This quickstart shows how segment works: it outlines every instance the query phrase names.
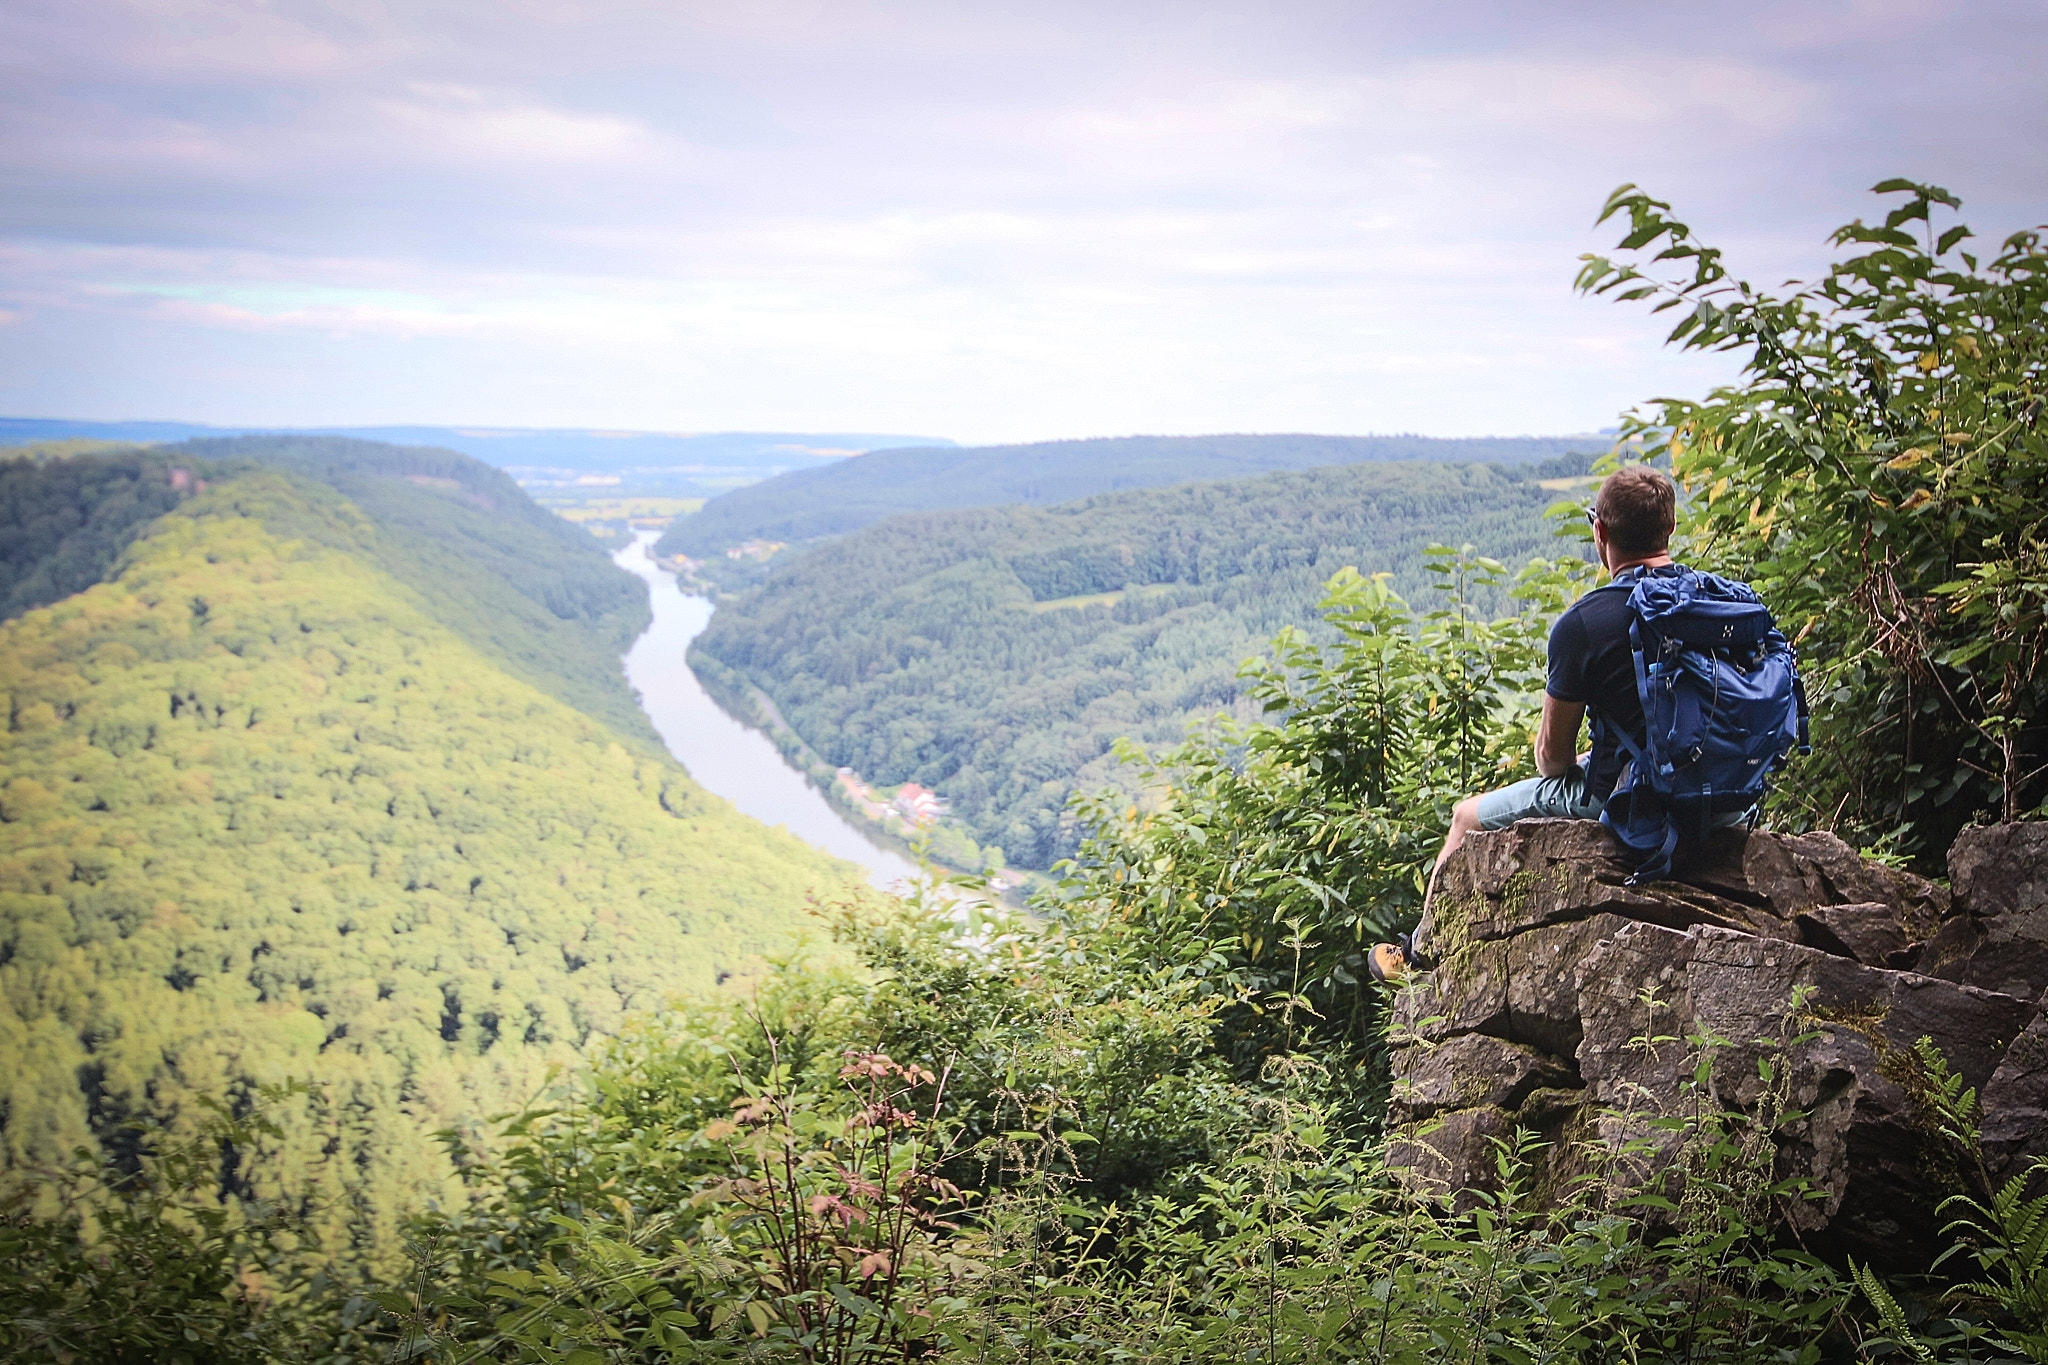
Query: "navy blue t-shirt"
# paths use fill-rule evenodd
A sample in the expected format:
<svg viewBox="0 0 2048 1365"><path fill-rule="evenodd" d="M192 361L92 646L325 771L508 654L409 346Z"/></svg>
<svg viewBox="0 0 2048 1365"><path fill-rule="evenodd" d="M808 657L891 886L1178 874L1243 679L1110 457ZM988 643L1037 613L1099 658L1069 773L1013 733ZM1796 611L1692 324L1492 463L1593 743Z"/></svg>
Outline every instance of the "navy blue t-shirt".
<svg viewBox="0 0 2048 1365"><path fill-rule="evenodd" d="M1547 694L1561 701L1586 704L1590 716L1605 725L1594 725L1595 740L1588 765L1588 788L1591 795L1604 800L1613 790L1627 757L1613 731L1620 726L1639 746L1643 741L1643 716L1636 683L1629 631L1632 614L1627 605L1638 572L1626 571L1626 578L1588 593L1558 618L1549 637ZM1679 573L1677 565L1642 571L1663 576Z"/></svg>

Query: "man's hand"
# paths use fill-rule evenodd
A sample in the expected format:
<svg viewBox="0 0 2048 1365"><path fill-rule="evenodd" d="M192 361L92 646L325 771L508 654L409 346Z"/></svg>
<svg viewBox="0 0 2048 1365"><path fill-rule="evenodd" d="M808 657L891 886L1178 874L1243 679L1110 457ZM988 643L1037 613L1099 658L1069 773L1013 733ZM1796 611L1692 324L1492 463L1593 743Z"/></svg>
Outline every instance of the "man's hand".
<svg viewBox="0 0 2048 1365"><path fill-rule="evenodd" d="M1545 693L1542 714L1535 742L1535 761L1539 775L1548 778L1561 777L1576 766L1578 737L1586 708L1584 704L1561 701Z"/></svg>

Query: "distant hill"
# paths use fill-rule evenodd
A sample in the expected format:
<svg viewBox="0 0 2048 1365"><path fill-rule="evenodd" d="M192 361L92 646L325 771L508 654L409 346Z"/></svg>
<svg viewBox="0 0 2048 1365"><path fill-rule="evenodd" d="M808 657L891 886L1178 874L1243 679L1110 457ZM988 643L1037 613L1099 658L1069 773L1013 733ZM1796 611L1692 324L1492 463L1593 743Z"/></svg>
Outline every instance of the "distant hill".
<svg viewBox="0 0 2048 1365"><path fill-rule="evenodd" d="M402 445L430 446L455 451L531 479L595 474L624 476L637 485L703 495L715 494L755 480L835 462L852 453L888 447L953 445L945 439L893 434L853 433L671 433L599 430L420 426L328 427L287 430L270 427L219 427L190 423L138 421L106 422L0 417L0 447L81 438L107 441L159 443L248 435L339 436Z"/></svg>
<svg viewBox="0 0 2048 1365"><path fill-rule="evenodd" d="M845 533L900 512L1006 504L1051 505L1106 492L1369 461L1424 460L1525 463L1581 452L1605 452L1610 440L1590 434L1576 436L1443 439L1412 436L1224 435L1192 437L1125 437L972 448L876 450L853 460L792 472L718 496L697 513L673 523L658 545L660 553L705 557L752 540L797 543Z"/></svg>
<svg viewBox="0 0 2048 1365"><path fill-rule="evenodd" d="M295 1077L313 1090L270 1109L284 1129L243 1192L311 1194L333 1253L390 1259L404 1213L461 1194L434 1130L513 1110L625 1018L744 969L806 925L805 895L851 883L858 873L704 792L663 751L634 706L617 656L647 612L643 588L588 537L535 508L503 474L458 454L323 438L245 439L0 463L0 513L14 618L0 624L0 679L11 721L0 735L0 1148L0 1171L62 1160L76 1144L132 1145L131 1121L192 1122L198 1094L242 1104L259 1086Z"/></svg>
<svg viewBox="0 0 2048 1365"><path fill-rule="evenodd" d="M624 679L619 657L651 619L642 584L610 563L607 553L582 530L534 504L506 473L453 451L322 436L254 436L189 442L158 448L165 459L255 463L303 476L340 492L378 528L377 561L384 571L421 592L423 609L514 676L658 751L659 740Z"/></svg>
<svg viewBox="0 0 2048 1365"><path fill-rule="evenodd" d="M156 520L183 500L168 461L138 447L67 440L37 448L32 456L0 451L0 621L66 598L99 583L112 568L118 555Z"/></svg>
<svg viewBox="0 0 2048 1365"><path fill-rule="evenodd" d="M902 514L834 539L774 569L762 585L727 596L691 654L701 677L727 697L744 697L747 683L766 691L790 726L831 764L853 767L882 785L913 781L938 791L975 842L1000 847L1012 865L1043 870L1074 847L1061 813L1071 791L1114 783L1110 743L1126 735L1156 747L1178 741L1190 721L1237 705L1236 667L1287 624L1315 627L1323 583L1341 567L1393 571L1395 588L1419 604L1430 597L1421 552L1429 543L1469 544L1513 563L1570 552L1542 517L1559 493L1540 486L1537 475L1583 471L1583 460L1529 468L1433 462L1368 463L1108 494L1044 509L1016 505Z"/></svg>

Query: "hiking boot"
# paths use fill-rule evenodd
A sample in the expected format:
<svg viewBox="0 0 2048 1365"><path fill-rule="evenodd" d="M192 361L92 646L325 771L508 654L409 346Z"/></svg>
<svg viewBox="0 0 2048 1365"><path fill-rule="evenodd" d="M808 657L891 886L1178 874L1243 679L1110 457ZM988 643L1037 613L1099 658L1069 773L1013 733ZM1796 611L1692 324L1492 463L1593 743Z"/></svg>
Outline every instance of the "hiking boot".
<svg viewBox="0 0 2048 1365"><path fill-rule="evenodd" d="M1435 964L1418 948L1412 931L1393 942L1375 944L1368 954L1367 960L1372 976L1383 984L1394 986L1402 985L1409 971L1426 971Z"/></svg>

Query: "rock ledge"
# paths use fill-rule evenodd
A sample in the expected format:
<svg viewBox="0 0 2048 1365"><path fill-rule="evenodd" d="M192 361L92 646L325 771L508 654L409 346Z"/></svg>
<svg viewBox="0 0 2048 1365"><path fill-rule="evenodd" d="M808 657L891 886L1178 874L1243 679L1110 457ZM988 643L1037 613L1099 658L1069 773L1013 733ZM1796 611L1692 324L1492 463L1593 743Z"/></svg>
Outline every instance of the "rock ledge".
<svg viewBox="0 0 2048 1365"><path fill-rule="evenodd" d="M2048 823L1967 830L1950 855L1953 896L1925 878L1864 860L1833 835L1722 834L1668 882L1632 888L1612 837L1594 821L1534 820L1473 837L1445 864L1420 933L1439 965L1401 993L1395 1009L1389 1160L1418 1183L1457 1197L1492 1182L1495 1140L1525 1128L1549 1139L1538 1174L1539 1193L1585 1173L1595 1151L1626 1152L1636 1179L1651 1175L1677 1139L1659 1120L1682 1102L1702 1053L1688 1038L1717 1037L1709 1085L1713 1104L1757 1116L1762 1109L1798 1115L1777 1125L1778 1175L1805 1178L1818 1196L1787 1209L1795 1232L1811 1243L1889 1261L1938 1232L1940 1199L1955 1191L1955 1154L1931 1127L1919 1041L1926 1037L1982 1098L1986 1147L1995 1179L2048 1152L2048 1021L2040 1010L2048 976ZM1782 1052L1779 1086L1765 1087L1757 1067L1765 1052Z"/></svg>

